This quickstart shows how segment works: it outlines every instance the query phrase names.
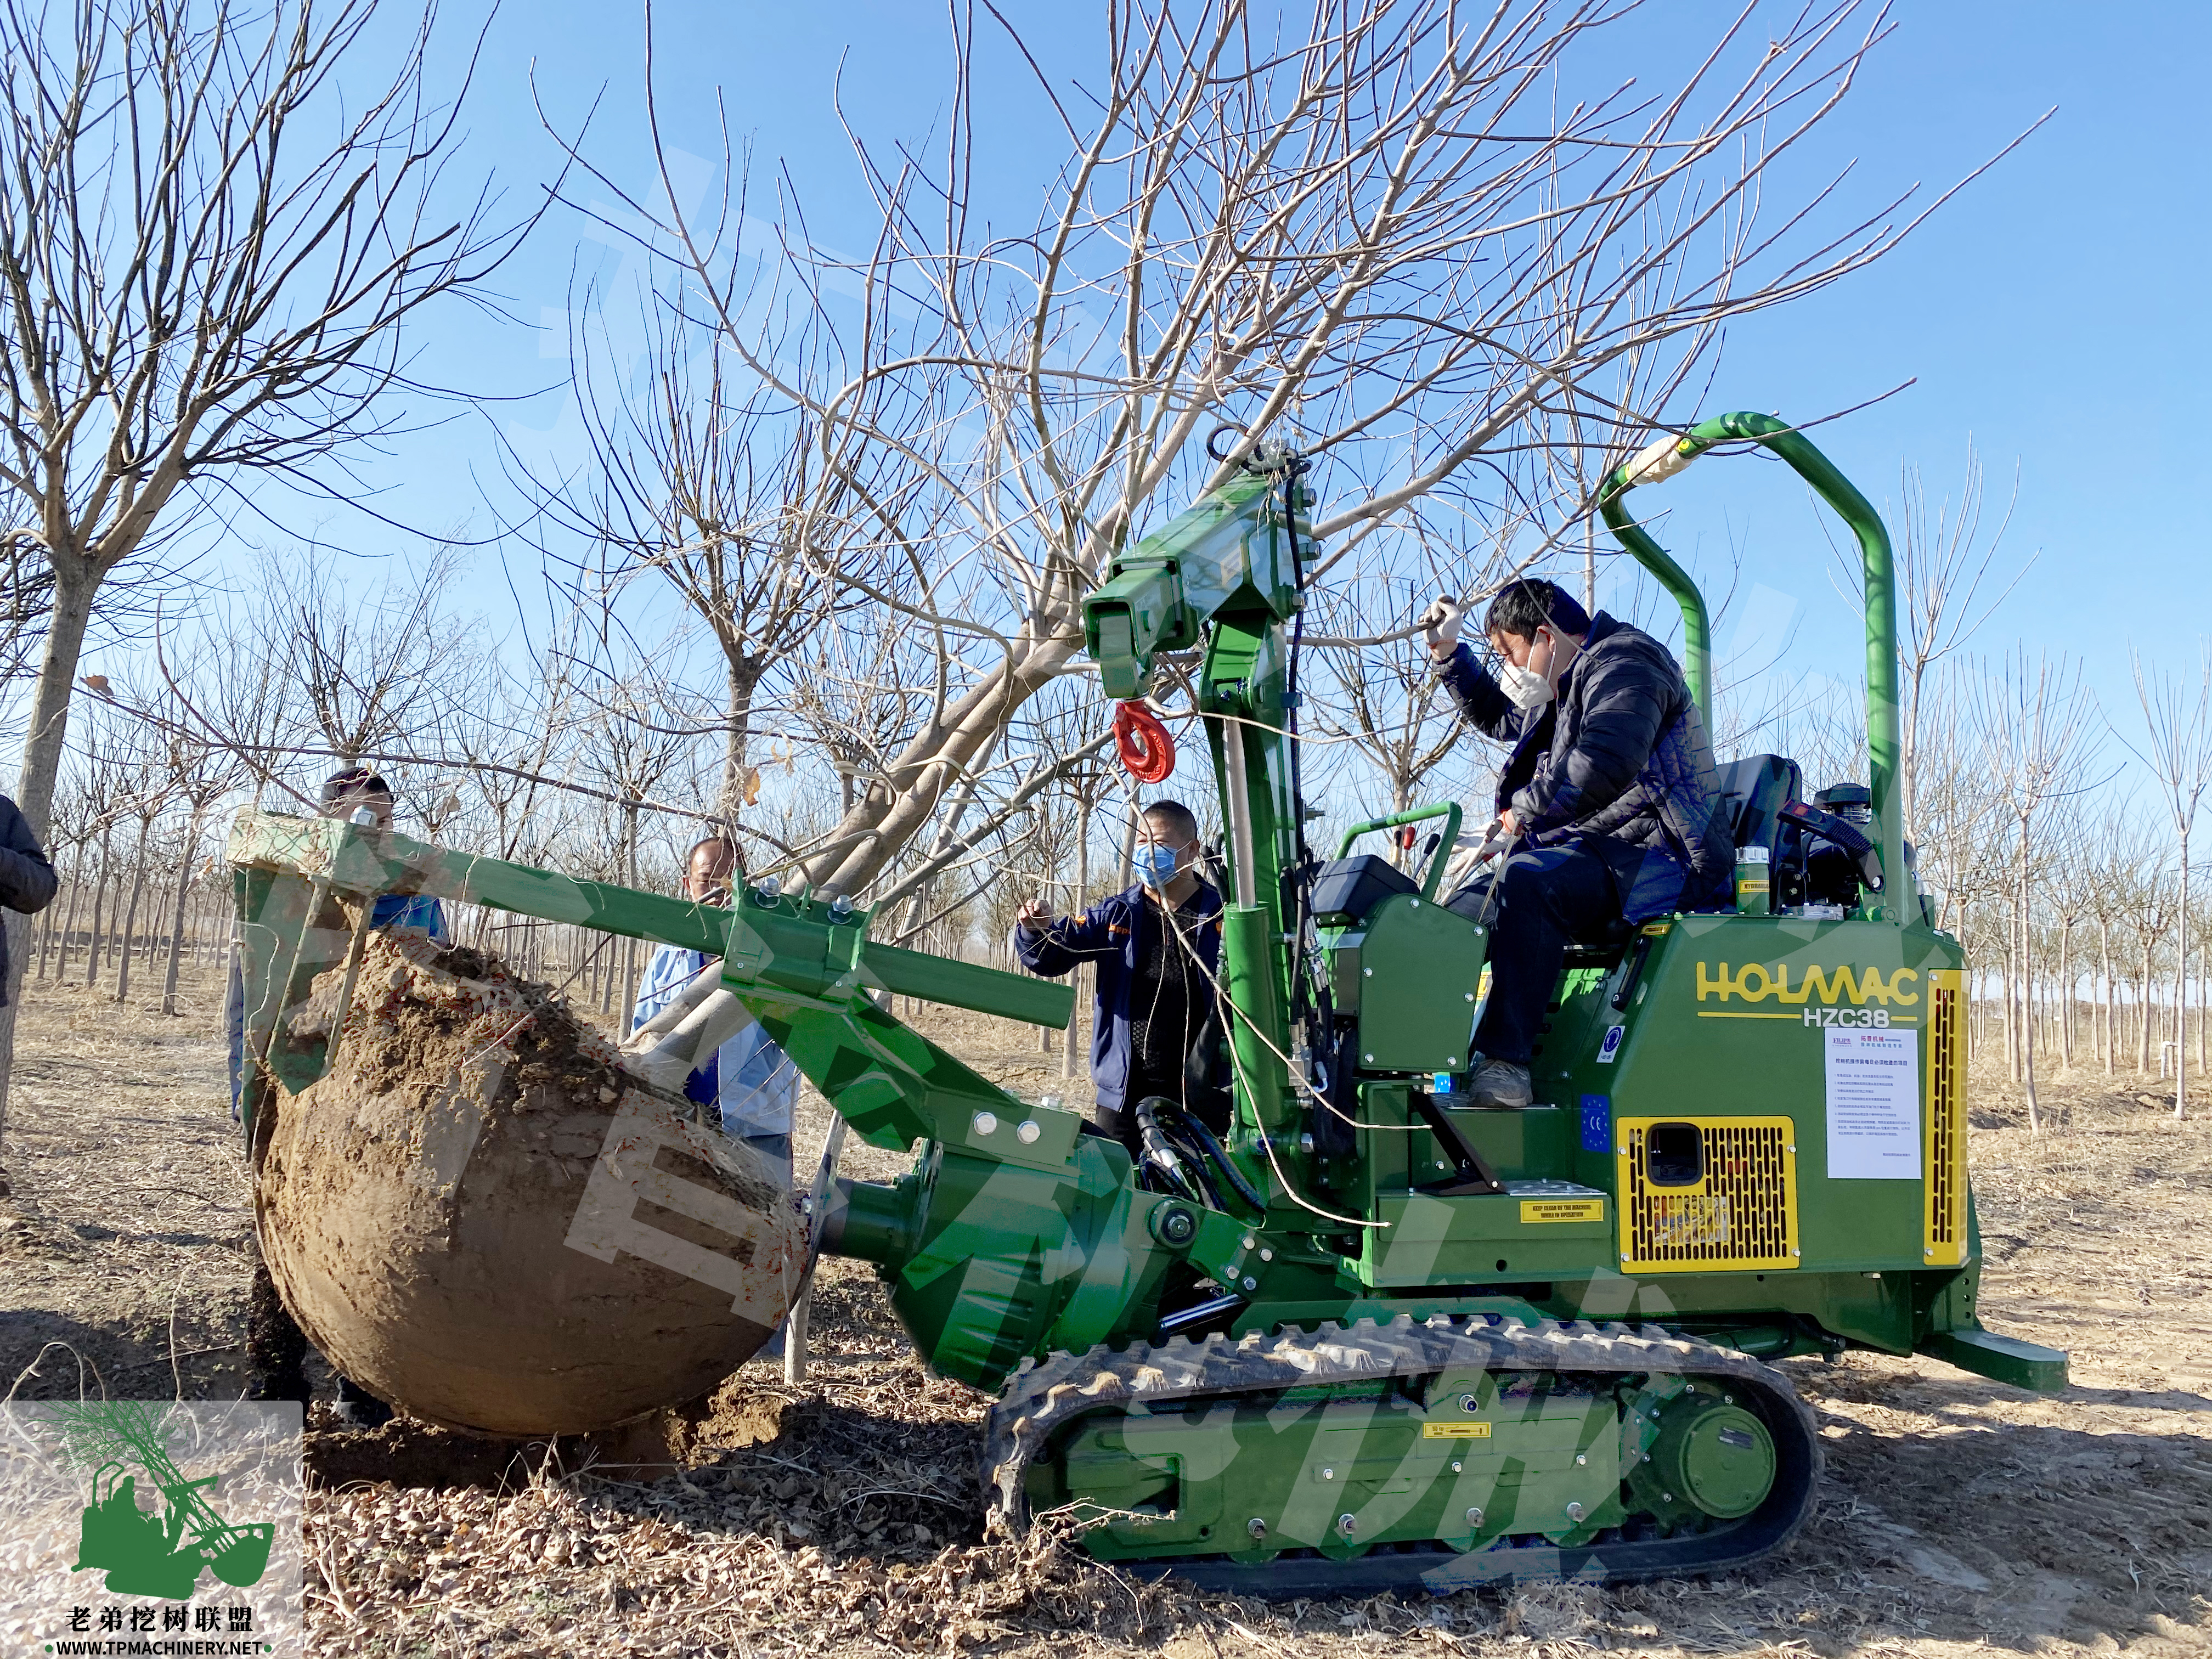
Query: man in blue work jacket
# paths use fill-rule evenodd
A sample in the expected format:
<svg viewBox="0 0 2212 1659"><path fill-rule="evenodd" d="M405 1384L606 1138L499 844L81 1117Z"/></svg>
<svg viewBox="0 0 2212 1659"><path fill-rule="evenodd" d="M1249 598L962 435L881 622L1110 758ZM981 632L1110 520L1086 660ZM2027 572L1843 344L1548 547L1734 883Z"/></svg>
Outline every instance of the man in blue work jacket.
<svg viewBox="0 0 2212 1659"><path fill-rule="evenodd" d="M720 1046L715 1055L686 1080L686 1097L716 1109L715 1122L731 1137L744 1140L789 1184L792 1171L793 1118L799 1090L800 1075L783 1051L748 1013L743 1029ZM649 957L638 986L629 1026L633 1033L663 1010L707 964L704 953L661 943ZM733 882L743 879L744 872L735 841L719 834L696 842L688 856L682 892L696 902L720 907L729 905Z"/></svg>
<svg viewBox="0 0 2212 1659"><path fill-rule="evenodd" d="M1162 800L1146 808L1139 827L1134 859L1139 884L1091 907L1082 918L1054 918L1042 897L1024 905L1018 915L1014 942L1020 961L1034 973L1059 977L1085 960L1096 964L1091 1069L1096 1097L1093 1121L1101 1131L1121 1140L1136 1159L1142 1153L1134 1108L1144 1099L1158 1097L1190 1106L1203 1120L1215 1115L1205 1102L1188 1098L1186 1079L1191 1051L1213 1011L1220 957L1222 897L1199 873L1202 863L1197 821L1188 807Z"/></svg>

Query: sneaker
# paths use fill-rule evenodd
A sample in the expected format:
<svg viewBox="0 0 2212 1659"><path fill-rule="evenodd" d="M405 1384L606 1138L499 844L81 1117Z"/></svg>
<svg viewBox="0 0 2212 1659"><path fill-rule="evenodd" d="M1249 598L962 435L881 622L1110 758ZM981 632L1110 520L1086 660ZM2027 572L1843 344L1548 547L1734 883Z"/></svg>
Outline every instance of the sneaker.
<svg viewBox="0 0 2212 1659"><path fill-rule="evenodd" d="M1529 1107L1534 1101L1529 1066L1502 1060L1485 1060L1472 1075L1468 1091L1474 1107L1497 1109L1519 1109Z"/></svg>
<svg viewBox="0 0 2212 1659"><path fill-rule="evenodd" d="M392 1407L342 1374L337 1380L337 1397L331 1407L333 1415L342 1423L356 1430L374 1431L390 1422L394 1414Z"/></svg>

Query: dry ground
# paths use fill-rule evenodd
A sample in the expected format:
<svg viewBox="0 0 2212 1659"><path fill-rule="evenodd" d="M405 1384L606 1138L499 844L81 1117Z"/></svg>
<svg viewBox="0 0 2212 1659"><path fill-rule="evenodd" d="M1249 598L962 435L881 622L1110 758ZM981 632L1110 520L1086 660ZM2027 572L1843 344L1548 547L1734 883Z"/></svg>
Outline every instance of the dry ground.
<svg viewBox="0 0 2212 1659"><path fill-rule="evenodd" d="M1817 1518L1783 1559L1755 1576L1601 1590L1563 1586L1414 1602L1268 1604L1196 1596L1091 1568L1046 1540L1020 1550L978 1541L974 1460L981 1398L921 1371L864 1268L827 1262L816 1310L816 1367L799 1389L757 1362L660 1436L513 1449L398 1427L371 1437L319 1431L311 1437L310 1615L319 1652L336 1654L866 1654L896 1649L1042 1656L1067 1647L1182 1659L1325 1659L1381 1652L1808 1654L2212 1650L2212 1125L2174 1123L2133 1088L2089 1077L2045 1090L2062 1121L2031 1139L2017 1102L1999 1091L1977 1096L1974 1160L1990 1261L1983 1309L1996 1328L2072 1350L2075 1387L2044 1401L1933 1364L1856 1356L1787 1366L1822 1420L1829 1461ZM212 988L199 988L187 1018L167 1020L75 991L33 988L26 1010L3 1158L15 1191L0 1207L0 1358L18 1396L236 1393L247 1271L246 1196L225 1109ZM993 1075L1030 1090L1060 1085L1028 1031L963 1016L944 1036ZM888 1173L896 1162L862 1150L854 1173Z"/></svg>

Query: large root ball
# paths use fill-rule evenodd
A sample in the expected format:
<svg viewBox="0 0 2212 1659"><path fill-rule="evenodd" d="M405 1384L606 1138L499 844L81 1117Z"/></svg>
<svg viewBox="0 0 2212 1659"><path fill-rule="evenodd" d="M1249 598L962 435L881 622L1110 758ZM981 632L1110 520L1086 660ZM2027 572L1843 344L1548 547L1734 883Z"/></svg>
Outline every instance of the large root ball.
<svg viewBox="0 0 2212 1659"><path fill-rule="evenodd" d="M805 1265L806 1227L787 1188L742 1145L685 1116L684 1103L649 1090L624 1071L616 1049L541 988L520 982L487 956L405 934L372 936L347 998L343 969L325 975L285 1022L293 1040L336 1028L337 1047L331 1071L296 1097L278 1091L258 1169L257 1221L264 1255L283 1299L315 1346L347 1376L418 1417L450 1427L517 1437L597 1431L702 1394L757 1352L782 1318Z"/></svg>

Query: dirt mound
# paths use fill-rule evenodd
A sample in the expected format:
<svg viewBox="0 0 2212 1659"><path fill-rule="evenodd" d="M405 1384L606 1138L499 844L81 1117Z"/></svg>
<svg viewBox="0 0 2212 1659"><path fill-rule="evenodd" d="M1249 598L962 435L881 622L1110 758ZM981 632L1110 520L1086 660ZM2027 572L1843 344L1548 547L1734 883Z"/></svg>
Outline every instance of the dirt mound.
<svg viewBox="0 0 2212 1659"><path fill-rule="evenodd" d="M323 976L288 1022L295 1038L342 1027L331 1071L298 1097L279 1095L260 1160L255 1208L263 1250L283 1299L316 1346L343 1372L420 1418L448 1427L513 1437L592 1432L702 1394L752 1355L781 1319L805 1261L805 1231L794 1200L744 1147L685 1116L685 1103L648 1090L625 1071L615 1049L539 987L518 981L491 957L406 934L370 941L346 1008L341 969Z"/></svg>

